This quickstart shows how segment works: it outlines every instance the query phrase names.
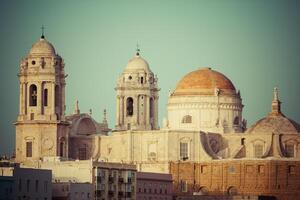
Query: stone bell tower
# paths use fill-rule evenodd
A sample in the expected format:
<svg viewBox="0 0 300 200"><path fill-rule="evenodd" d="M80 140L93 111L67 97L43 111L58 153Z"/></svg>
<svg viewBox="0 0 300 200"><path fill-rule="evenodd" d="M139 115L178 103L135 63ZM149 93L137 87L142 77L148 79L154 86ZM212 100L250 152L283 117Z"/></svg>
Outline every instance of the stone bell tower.
<svg viewBox="0 0 300 200"><path fill-rule="evenodd" d="M58 156L67 157L67 140L68 124L65 120L65 80L66 76L64 70L64 62L62 58L56 54L53 45L45 39L44 34L42 34L41 38L33 45L28 55L21 60L19 75L18 73L20 87L19 96L19 113L16 124L16 160L19 162L25 162L29 163L37 160L44 156Z"/></svg>
<svg viewBox="0 0 300 200"><path fill-rule="evenodd" d="M148 64L141 56L137 48L137 53L128 63L124 71L119 77L115 90L117 91L116 126L116 130L153 130L158 129L158 107L159 89L157 83L158 79L157 78L150 69Z"/></svg>

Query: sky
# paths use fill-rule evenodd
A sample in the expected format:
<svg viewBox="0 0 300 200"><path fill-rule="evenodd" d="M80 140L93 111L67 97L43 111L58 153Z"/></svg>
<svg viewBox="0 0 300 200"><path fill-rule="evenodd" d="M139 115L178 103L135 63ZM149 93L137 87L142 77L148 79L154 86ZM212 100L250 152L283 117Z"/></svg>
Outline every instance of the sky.
<svg viewBox="0 0 300 200"><path fill-rule="evenodd" d="M167 115L166 108L169 89L175 89L177 82L186 74L201 67L209 67L226 75L241 93L244 105L243 116L248 122L248 128L256 121L270 113L273 87L278 87L283 113L290 118L300 123L300 108L299 104L300 92L300 1L266 0L237 1L229 0L225 1L215 0L142 0L136 1L130 0L122 1L112 0L108 1L96 0L85 1L37 0L16 1L12 0L1 0L0 5L0 139L0 154L10 154L14 151L15 143L15 128L13 124L17 119L19 103L19 86L17 75L21 58L27 55L31 47L41 36L41 26L45 25L45 36L54 46L57 53L63 57L66 63L65 70L68 75L66 90L66 114L72 113L76 99L78 99L81 112L88 112L92 108L92 116L98 121L102 121L103 109L107 109L109 127L114 128L115 121L116 95L114 88L118 77L122 72L130 58L134 56L137 42L139 43L142 57L146 59L150 65L151 70L158 76L158 83L161 88L159 102L159 123Z"/></svg>

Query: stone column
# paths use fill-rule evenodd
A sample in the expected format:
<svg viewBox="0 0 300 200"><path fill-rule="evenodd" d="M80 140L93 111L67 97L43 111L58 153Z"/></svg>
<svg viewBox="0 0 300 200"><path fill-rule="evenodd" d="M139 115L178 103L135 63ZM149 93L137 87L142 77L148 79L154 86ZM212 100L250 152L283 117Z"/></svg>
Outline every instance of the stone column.
<svg viewBox="0 0 300 200"><path fill-rule="evenodd" d="M154 100L154 127L152 128L157 129L158 129L158 98L160 97L155 97Z"/></svg>
<svg viewBox="0 0 300 200"><path fill-rule="evenodd" d="M39 81L36 85L37 85L37 109L36 111L39 116L42 112L42 82Z"/></svg>
<svg viewBox="0 0 300 200"><path fill-rule="evenodd" d="M61 116L63 116L64 118L65 114L65 85L67 84L63 83L61 85L61 114L60 112Z"/></svg>
<svg viewBox="0 0 300 200"><path fill-rule="evenodd" d="M19 115L23 115L24 114L23 110L24 104L23 98L24 94L23 96L24 89L23 91L24 84L22 83L20 83L19 88L19 92L20 90L19 95Z"/></svg>
<svg viewBox="0 0 300 200"><path fill-rule="evenodd" d="M146 127L149 127L150 121L150 97L149 96L145 96L145 101L146 111L145 116L146 114Z"/></svg>
<svg viewBox="0 0 300 200"><path fill-rule="evenodd" d="M51 115L55 115L56 114L55 111L55 82L52 82L51 85L51 97L50 95L51 99L51 103L50 101L51 105L50 103L51 107Z"/></svg>
<svg viewBox="0 0 300 200"><path fill-rule="evenodd" d="M116 126L119 126L120 124L120 96L117 96L117 97L116 101L117 99L116 104Z"/></svg>

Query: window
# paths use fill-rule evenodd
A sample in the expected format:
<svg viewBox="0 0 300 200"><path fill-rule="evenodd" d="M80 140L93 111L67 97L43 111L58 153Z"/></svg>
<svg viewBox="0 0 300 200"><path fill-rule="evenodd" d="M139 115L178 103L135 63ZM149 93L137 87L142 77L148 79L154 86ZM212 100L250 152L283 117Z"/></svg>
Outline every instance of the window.
<svg viewBox="0 0 300 200"><path fill-rule="evenodd" d="M264 165L259 165L258 168L258 173L264 173L265 169Z"/></svg>
<svg viewBox="0 0 300 200"><path fill-rule="evenodd" d="M235 125L239 125L239 117L235 117L233 125L234 124Z"/></svg>
<svg viewBox="0 0 300 200"><path fill-rule="evenodd" d="M22 191L22 181L23 180L19 179L19 183L18 188L19 186L19 191Z"/></svg>
<svg viewBox="0 0 300 200"><path fill-rule="evenodd" d="M48 106L48 89L44 89L43 101L44 105L44 106Z"/></svg>
<svg viewBox="0 0 300 200"><path fill-rule="evenodd" d="M130 96L128 99L127 97L126 104L126 110L127 112L126 111L127 116L132 116L133 114L133 100Z"/></svg>
<svg viewBox="0 0 300 200"><path fill-rule="evenodd" d="M200 169L201 169L201 173L207 173L208 171L208 166L204 165L202 165Z"/></svg>
<svg viewBox="0 0 300 200"><path fill-rule="evenodd" d="M79 160L86 160L86 148L87 150L86 145L84 145L84 147L79 148L78 152L79 150Z"/></svg>
<svg viewBox="0 0 300 200"><path fill-rule="evenodd" d="M286 156L289 157L294 157L294 145L290 144L287 144L286 147Z"/></svg>
<svg viewBox="0 0 300 200"><path fill-rule="evenodd" d="M141 84L145 83L144 82L144 78L142 76L141 78Z"/></svg>
<svg viewBox="0 0 300 200"><path fill-rule="evenodd" d="M26 142L26 157L32 157L32 142Z"/></svg>
<svg viewBox="0 0 300 200"><path fill-rule="evenodd" d="M291 165L289 166L288 167L288 174L295 174L296 172L296 166L292 165Z"/></svg>
<svg viewBox="0 0 300 200"><path fill-rule="evenodd" d="M244 145L245 143L245 138L242 138L241 141L241 145Z"/></svg>
<svg viewBox="0 0 300 200"><path fill-rule="evenodd" d="M48 182L46 180L44 183L44 192L47 193L48 189Z"/></svg>
<svg viewBox="0 0 300 200"><path fill-rule="evenodd" d="M30 180L27 180L26 186L27 190L28 193L30 189Z"/></svg>
<svg viewBox="0 0 300 200"><path fill-rule="evenodd" d="M28 97L30 98L29 103L30 106L37 106L37 86L33 84L31 86L30 84L29 92L30 96Z"/></svg>
<svg viewBox="0 0 300 200"><path fill-rule="evenodd" d="M258 158L262 157L263 153L263 145L259 144L255 144L254 147L254 156Z"/></svg>
<svg viewBox="0 0 300 200"><path fill-rule="evenodd" d="M33 65L37 64L36 63L33 59L31 63L33 64L31 65Z"/></svg>
<svg viewBox="0 0 300 200"><path fill-rule="evenodd" d="M188 153L188 143L186 142L180 142L180 159L183 160L187 160L189 158Z"/></svg>
<svg viewBox="0 0 300 200"><path fill-rule="evenodd" d="M38 192L39 181L37 179L35 182L35 191Z"/></svg>
<svg viewBox="0 0 300 200"><path fill-rule="evenodd" d="M183 180L181 180L181 192L187 192L187 181Z"/></svg>
<svg viewBox="0 0 300 200"><path fill-rule="evenodd" d="M188 115L187 115L183 117L181 123L192 123L192 116Z"/></svg>

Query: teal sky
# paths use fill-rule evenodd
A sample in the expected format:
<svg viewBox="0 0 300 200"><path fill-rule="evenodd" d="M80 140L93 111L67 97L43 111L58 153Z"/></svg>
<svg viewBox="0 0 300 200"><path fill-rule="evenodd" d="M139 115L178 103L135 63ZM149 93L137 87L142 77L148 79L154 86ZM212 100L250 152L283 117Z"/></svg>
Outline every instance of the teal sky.
<svg viewBox="0 0 300 200"><path fill-rule="evenodd" d="M19 92L17 75L21 58L26 56L33 43L37 41L41 34L40 26L45 25L46 38L55 46L56 50L65 60L66 65L65 70L68 75L66 93L67 114L72 113L75 100L78 99L81 111L86 113L91 108L93 112L93 116L97 121L102 120L102 110L107 108L110 128L114 126L115 118L115 87L117 78L135 52L136 42L140 44L141 54L148 62L153 72L158 75L160 88L159 111L159 122L166 114L166 107L168 90L175 88L176 84L185 74L202 66L209 66L227 76L241 92L244 106L243 117L248 120L248 127L253 123L267 114L270 110L273 86L278 86L284 114L300 123L300 108L299 104L300 94L300 1L252 0L247 1L195 0L169 1L165 0L131 1L93 1L29 0L23 1L1 0L0 5L0 82L1 97L0 102L0 154L10 153L14 150L15 136L14 122L17 118L19 102Z"/></svg>

